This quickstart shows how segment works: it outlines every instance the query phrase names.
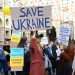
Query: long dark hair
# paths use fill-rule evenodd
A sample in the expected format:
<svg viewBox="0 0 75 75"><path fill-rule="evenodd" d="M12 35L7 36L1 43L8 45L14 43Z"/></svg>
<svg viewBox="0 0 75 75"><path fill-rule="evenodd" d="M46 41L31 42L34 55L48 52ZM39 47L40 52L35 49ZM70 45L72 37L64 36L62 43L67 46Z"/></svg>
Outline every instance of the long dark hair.
<svg viewBox="0 0 75 75"><path fill-rule="evenodd" d="M26 45L27 38L23 37L25 38L22 37L17 47L24 47L25 43Z"/></svg>

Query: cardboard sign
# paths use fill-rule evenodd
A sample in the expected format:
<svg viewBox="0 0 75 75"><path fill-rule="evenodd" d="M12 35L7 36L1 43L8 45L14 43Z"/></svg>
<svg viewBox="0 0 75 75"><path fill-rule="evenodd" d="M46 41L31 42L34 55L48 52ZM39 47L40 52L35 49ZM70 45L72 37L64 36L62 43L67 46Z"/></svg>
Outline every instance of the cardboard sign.
<svg viewBox="0 0 75 75"><path fill-rule="evenodd" d="M23 70L24 62L24 48L11 48L10 51L11 49L10 58L10 62L11 70L14 71L22 71Z"/></svg>
<svg viewBox="0 0 75 75"><path fill-rule="evenodd" d="M48 29L52 26L51 21L51 6L44 7L42 6L40 7L23 7L19 8L21 7L17 8L12 8L12 30L19 31L32 30L44 29Z"/></svg>

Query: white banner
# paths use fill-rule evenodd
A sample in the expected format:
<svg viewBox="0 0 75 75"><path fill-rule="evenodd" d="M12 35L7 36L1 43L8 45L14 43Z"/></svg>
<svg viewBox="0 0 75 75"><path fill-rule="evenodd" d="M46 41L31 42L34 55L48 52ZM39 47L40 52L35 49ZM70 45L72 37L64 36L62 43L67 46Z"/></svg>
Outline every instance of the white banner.
<svg viewBox="0 0 75 75"><path fill-rule="evenodd" d="M51 27L52 26L51 21L51 6L45 6L47 7L40 6L42 7L24 7L16 8L12 8L12 30L19 31L32 30L45 29L47 29Z"/></svg>

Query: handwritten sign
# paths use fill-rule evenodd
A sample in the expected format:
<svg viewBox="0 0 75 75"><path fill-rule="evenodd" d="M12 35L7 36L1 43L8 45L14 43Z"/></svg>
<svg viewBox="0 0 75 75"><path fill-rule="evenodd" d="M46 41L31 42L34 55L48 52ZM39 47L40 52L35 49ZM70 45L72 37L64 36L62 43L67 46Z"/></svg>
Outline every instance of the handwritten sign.
<svg viewBox="0 0 75 75"><path fill-rule="evenodd" d="M51 25L51 6L46 7L40 6L42 7L26 7L16 8L12 8L12 30L20 31L31 30L43 29L47 29L51 27L52 23Z"/></svg>
<svg viewBox="0 0 75 75"><path fill-rule="evenodd" d="M72 33L72 29L70 25L68 24L62 24L60 28L59 40L61 44L62 43L64 45L68 45L69 39Z"/></svg>

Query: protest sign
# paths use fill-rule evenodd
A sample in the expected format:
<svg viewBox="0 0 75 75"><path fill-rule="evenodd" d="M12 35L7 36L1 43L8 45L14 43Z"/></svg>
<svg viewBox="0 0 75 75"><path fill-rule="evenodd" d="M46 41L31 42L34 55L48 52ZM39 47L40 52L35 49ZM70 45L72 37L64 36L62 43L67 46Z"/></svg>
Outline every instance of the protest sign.
<svg viewBox="0 0 75 75"><path fill-rule="evenodd" d="M24 62L24 48L11 48L10 51L11 49L10 56L10 61L11 71L22 71L23 70Z"/></svg>
<svg viewBox="0 0 75 75"><path fill-rule="evenodd" d="M12 8L12 12L11 17L12 15L11 19L12 17L12 30L20 31L31 30L45 29L49 29L50 28L52 24L51 23L51 6L45 6L47 7L41 6L39 7L26 7Z"/></svg>
<svg viewBox="0 0 75 75"><path fill-rule="evenodd" d="M69 23L63 23L60 27L59 40L61 44L62 42L62 44L67 46L69 41L70 36L72 36L72 30L73 32L72 27Z"/></svg>
<svg viewBox="0 0 75 75"><path fill-rule="evenodd" d="M21 32L12 32L11 41L11 47L17 47L17 46L19 43L21 39Z"/></svg>

